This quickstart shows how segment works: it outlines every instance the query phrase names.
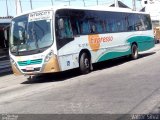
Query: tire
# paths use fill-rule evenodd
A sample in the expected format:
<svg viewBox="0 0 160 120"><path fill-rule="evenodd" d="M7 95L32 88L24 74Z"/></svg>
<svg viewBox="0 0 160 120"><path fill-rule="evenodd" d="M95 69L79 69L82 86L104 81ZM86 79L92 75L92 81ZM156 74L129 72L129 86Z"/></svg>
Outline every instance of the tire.
<svg viewBox="0 0 160 120"><path fill-rule="evenodd" d="M87 53L82 53L80 57L79 63L80 67L78 68L80 68L80 72L83 74L86 74L90 72L91 70L91 61Z"/></svg>
<svg viewBox="0 0 160 120"><path fill-rule="evenodd" d="M136 44L133 44L131 47L131 58L134 60L138 58L138 48Z"/></svg>
<svg viewBox="0 0 160 120"><path fill-rule="evenodd" d="M27 79L29 81L31 81L33 77L34 76L28 76Z"/></svg>

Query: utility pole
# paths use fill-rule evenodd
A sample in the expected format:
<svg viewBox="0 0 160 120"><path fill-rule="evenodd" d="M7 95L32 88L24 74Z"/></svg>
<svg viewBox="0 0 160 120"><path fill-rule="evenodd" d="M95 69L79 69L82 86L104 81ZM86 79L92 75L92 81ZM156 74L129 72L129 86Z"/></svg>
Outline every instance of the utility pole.
<svg viewBox="0 0 160 120"><path fill-rule="evenodd" d="M115 7L119 7L118 4L118 0L114 0L115 4Z"/></svg>
<svg viewBox="0 0 160 120"><path fill-rule="evenodd" d="M70 5L70 0L68 1L69 3L69 7Z"/></svg>
<svg viewBox="0 0 160 120"><path fill-rule="evenodd" d="M98 4L98 0L97 1L97 6Z"/></svg>
<svg viewBox="0 0 160 120"><path fill-rule="evenodd" d="M52 5L53 7L53 0L51 0Z"/></svg>
<svg viewBox="0 0 160 120"><path fill-rule="evenodd" d="M8 9L8 5L7 0L6 1L6 6L7 12L7 16L9 16Z"/></svg>
<svg viewBox="0 0 160 120"><path fill-rule="evenodd" d="M30 0L31 11L33 9L32 2L32 0Z"/></svg>
<svg viewBox="0 0 160 120"><path fill-rule="evenodd" d="M68 2L69 7L70 6L70 2L71 4L70 0L65 1L67 0L63 1L66 2Z"/></svg>
<svg viewBox="0 0 160 120"><path fill-rule="evenodd" d="M15 0L16 10L16 15L17 15L22 12L22 10L21 1L19 0Z"/></svg>
<svg viewBox="0 0 160 120"><path fill-rule="evenodd" d="M22 13L22 9L21 0L19 0L20 8L21 13Z"/></svg>
<svg viewBox="0 0 160 120"><path fill-rule="evenodd" d="M134 11L136 11L136 1L134 0L132 0L133 10Z"/></svg>
<svg viewBox="0 0 160 120"><path fill-rule="evenodd" d="M83 0L84 6L85 8L85 0Z"/></svg>
<svg viewBox="0 0 160 120"><path fill-rule="evenodd" d="M16 10L16 16L17 14L17 0L15 0Z"/></svg>

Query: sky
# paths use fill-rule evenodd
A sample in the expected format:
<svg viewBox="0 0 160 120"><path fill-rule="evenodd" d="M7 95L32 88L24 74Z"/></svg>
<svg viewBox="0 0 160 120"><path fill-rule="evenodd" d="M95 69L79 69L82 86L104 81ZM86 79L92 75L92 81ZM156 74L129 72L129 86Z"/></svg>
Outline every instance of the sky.
<svg viewBox="0 0 160 120"><path fill-rule="evenodd" d="M97 1L98 1L98 5L103 5L109 3L114 2L114 0L32 0L32 5L33 9L43 7L50 6L52 5L52 1L53 1L53 5L69 5L70 3L70 6L84 6L85 4L85 7L89 6L93 6L97 5ZM15 0L7 0L8 8L8 15L11 16L15 16L16 14ZM0 0L0 17L4 17L7 16L7 13L6 0ZM22 7L22 11L24 12L31 9L30 2L30 0L20 0L21 2ZM132 0L119 0L128 6L132 8ZM139 1L136 1L136 7L139 8L141 7L141 5Z"/></svg>

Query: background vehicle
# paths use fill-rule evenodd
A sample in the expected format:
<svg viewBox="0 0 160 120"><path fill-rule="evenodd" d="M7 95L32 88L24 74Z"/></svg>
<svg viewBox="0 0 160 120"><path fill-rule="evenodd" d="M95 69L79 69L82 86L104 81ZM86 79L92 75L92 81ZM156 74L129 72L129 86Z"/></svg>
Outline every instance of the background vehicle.
<svg viewBox="0 0 160 120"><path fill-rule="evenodd" d="M155 42L158 43L160 42L160 27L155 27L154 30Z"/></svg>
<svg viewBox="0 0 160 120"><path fill-rule="evenodd" d="M31 11L27 13L22 14L16 17L12 21L11 33L10 40L10 55L13 72L16 74L30 75L43 73L58 72L79 67L83 74L90 72L92 68L92 63L99 62L123 56L130 55L134 59L138 59L138 52L148 50L154 46L154 39L151 22L149 14L141 13L137 12L133 12L127 9L107 7L99 9L95 8L88 9L86 8L49 8Z"/></svg>
<svg viewBox="0 0 160 120"><path fill-rule="evenodd" d="M3 56L8 56L8 51L9 43L8 45L9 41L9 33L10 25L12 17L10 16L8 17L0 17L0 59L2 57L3 59Z"/></svg>

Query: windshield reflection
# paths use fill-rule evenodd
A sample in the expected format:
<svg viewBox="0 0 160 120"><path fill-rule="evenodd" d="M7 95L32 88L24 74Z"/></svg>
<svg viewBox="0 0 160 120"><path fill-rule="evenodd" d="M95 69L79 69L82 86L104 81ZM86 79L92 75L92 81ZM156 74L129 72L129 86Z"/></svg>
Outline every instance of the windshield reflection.
<svg viewBox="0 0 160 120"><path fill-rule="evenodd" d="M27 15L16 18L12 21L11 37L10 42L10 44L11 52L15 52L17 53L21 52L28 51L38 50L42 48L49 47L53 42L51 35L51 20L42 20L30 22L28 22L28 17Z"/></svg>

